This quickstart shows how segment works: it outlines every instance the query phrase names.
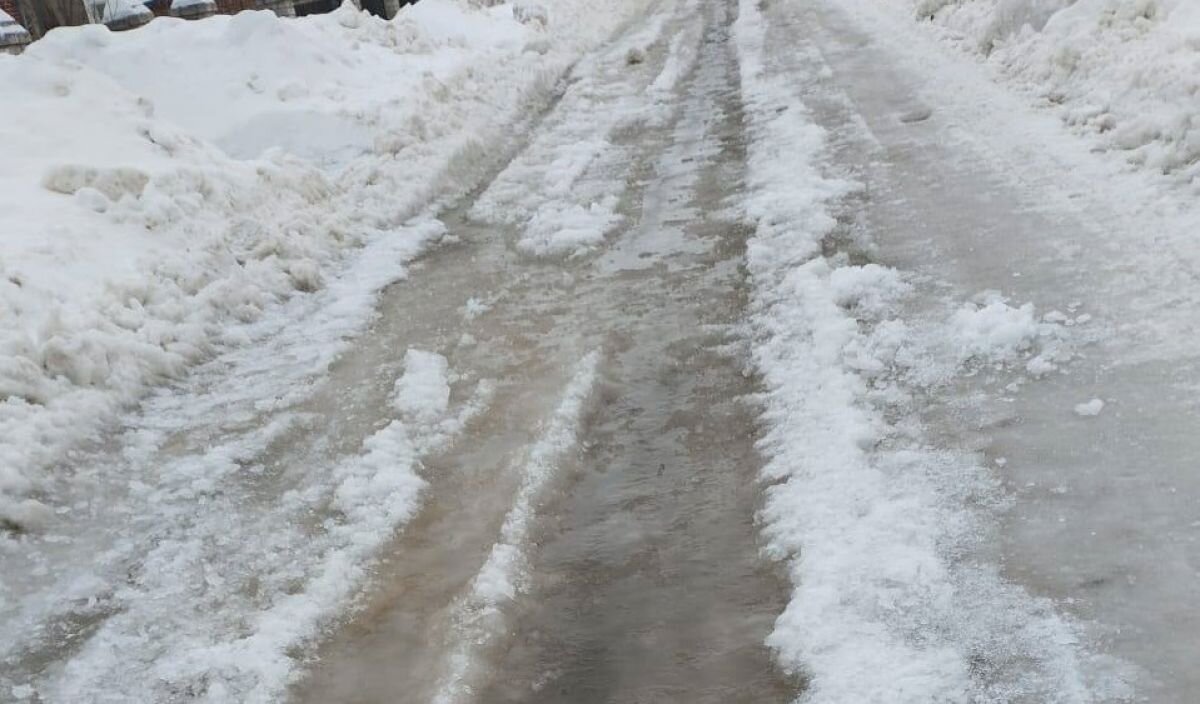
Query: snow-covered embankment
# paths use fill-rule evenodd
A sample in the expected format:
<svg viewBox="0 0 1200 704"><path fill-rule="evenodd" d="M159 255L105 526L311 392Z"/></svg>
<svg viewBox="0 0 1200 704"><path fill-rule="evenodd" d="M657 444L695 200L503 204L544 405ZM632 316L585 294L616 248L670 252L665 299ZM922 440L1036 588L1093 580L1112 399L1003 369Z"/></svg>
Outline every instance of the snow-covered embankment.
<svg viewBox="0 0 1200 704"><path fill-rule="evenodd" d="M1103 149L1125 154L1132 163L1191 182L1200 174L1200 5L1188 0L905 0L920 21L933 21L946 38L999 68L1012 82L1058 111L1067 124L1092 136Z"/></svg>

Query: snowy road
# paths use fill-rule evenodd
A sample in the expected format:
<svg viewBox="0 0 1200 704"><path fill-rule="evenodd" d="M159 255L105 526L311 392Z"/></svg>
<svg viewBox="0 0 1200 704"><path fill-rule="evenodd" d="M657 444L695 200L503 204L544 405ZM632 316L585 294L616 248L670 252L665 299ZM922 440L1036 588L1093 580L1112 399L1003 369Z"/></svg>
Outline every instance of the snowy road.
<svg viewBox="0 0 1200 704"><path fill-rule="evenodd" d="M1085 656L1105 656L1080 670L1088 684L1074 692L1066 685L1033 701L1090 701L1122 698L1123 685L1102 683L1111 677L1134 683L1132 698L1142 702L1192 702L1200 685L1194 661L1200 639L1198 571L1200 567L1199 483L1194 465L1200 446L1195 433L1196 356L1185 341L1200 319L1193 245L1196 213L1164 204L1190 200L1182 190L1097 157L1053 120L996 86L982 67L959 63L925 35L866 1L845 4L817 3L779 26L813 38L820 55L809 64L807 93L820 122L834 135L836 162L867 185L863 199L853 205L855 225L870 238L872 259L948 287L909 304L928 311L942 297L961 300L989 290L1000 292L1015 305L1032 303L1044 321L1067 324L1077 357L1055 374L1026 366L1022 373L983 371L923 399L917 408L938 446L980 451L1009 497L992 552L1006 577L1080 622Z"/></svg>
<svg viewBox="0 0 1200 704"><path fill-rule="evenodd" d="M507 369L487 371L522 391L432 466L439 475L424 512L396 545L383 588L322 652L320 663L297 689L305 702L392 700L450 702L485 701L788 701L795 686L774 670L764 642L785 595L780 576L756 555L754 417L747 398L755 388L728 349L744 306L744 280L738 269L747 231L724 213L742 180L743 143L727 8L713 2L699 12L672 16L644 64L629 65L626 41L599 58L606 98L598 105L573 87L542 125L533 145L490 187L495 193L526 168L530 153L543 160L576 147L565 135L582 120L591 139L611 139L621 154L587 170L576 189L614 188L622 224L595 258L537 263L510 251L492 229L448 218L466 244L434 258L385 303L392 311L414 310L413 295L449 299L440 289L489 301L487 309L463 324L476 343L447 355L456 370L494 364L499 353L510 358ZM602 354L593 400L570 451L549 470L535 516L526 514L520 478L498 480L528 461L548 439L535 428L542 404L562 393L553 371L588 349ZM614 134L596 134L594 111L623 109L633 122ZM667 106L629 103L653 84ZM488 478L477 484L455 480L465 469ZM478 287L481 267L497 272Z"/></svg>
<svg viewBox="0 0 1200 704"><path fill-rule="evenodd" d="M881 0L681 0L656 4L574 65L561 83L517 118L507 139L489 137L477 173L435 195L390 238L375 239L324 289L281 305L234 346L143 402L108 438L63 458L59 519L4 543L0 613L0 701L75 702L808 702L812 704L1192 702L1200 683L1193 656L1200 645L1200 439L1193 430L1200 373L1188 334L1200 328L1200 262L1187 242L1197 222L1181 185L1122 167Z"/></svg>

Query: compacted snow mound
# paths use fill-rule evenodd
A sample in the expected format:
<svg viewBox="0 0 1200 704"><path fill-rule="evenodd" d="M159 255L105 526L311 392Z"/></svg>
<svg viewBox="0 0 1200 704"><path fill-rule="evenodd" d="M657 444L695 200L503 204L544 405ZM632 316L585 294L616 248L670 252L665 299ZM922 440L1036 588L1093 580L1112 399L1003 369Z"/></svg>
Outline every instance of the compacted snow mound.
<svg viewBox="0 0 1200 704"><path fill-rule="evenodd" d="M1200 4L1190 0L911 0L919 18L934 20L971 51L984 55L1008 75L1060 110L1065 122L1096 135L1105 148L1123 151L1137 164L1192 181L1200 172Z"/></svg>

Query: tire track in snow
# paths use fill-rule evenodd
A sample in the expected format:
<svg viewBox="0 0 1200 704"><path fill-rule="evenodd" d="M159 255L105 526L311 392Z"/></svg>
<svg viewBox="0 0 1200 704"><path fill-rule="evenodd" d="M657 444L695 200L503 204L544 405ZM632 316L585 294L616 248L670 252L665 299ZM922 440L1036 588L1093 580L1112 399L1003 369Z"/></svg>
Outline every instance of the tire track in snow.
<svg viewBox="0 0 1200 704"><path fill-rule="evenodd" d="M602 355L592 351L578 363L563 394L561 402L523 462L522 479L511 509L506 515L500 531L500 540L493 545L484 564L472 581L469 592L459 599L453 610L453 642L446 652L446 671L440 676L433 704L464 704L473 700L473 694L483 673L477 671L483 654L509 628L504 610L513 599L527 588L529 536L538 500L554 477L565 457L575 446L588 401L596 385Z"/></svg>

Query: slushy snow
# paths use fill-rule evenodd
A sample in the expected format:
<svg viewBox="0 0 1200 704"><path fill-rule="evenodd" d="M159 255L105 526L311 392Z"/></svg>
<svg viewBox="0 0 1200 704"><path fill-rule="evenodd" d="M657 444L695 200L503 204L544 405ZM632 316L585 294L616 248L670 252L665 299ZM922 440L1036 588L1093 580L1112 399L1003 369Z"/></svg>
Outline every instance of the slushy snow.
<svg viewBox="0 0 1200 704"><path fill-rule="evenodd" d="M793 586L791 598L768 640L784 670L805 678L805 704L1039 701L1082 704L1106 697L1093 687L1094 665L1080 646L1075 624L973 556L995 538L996 514L1006 502L993 471L972 453L936 449L912 413L912 395L984 364L1005 366L1033 355L1044 330L1031 305L1013 307L992 294L958 306L944 320L905 319L909 287L902 273L876 265L852 266L843 255L825 256L826 239L838 228L837 208L862 185L826 174L826 134L809 116L788 48L773 45L765 12L785 13L793 8L742 0L735 31L749 135L746 216L756 229L746 256L752 291L749 330L753 360L765 387L762 404L765 503L760 515L769 554L785 563Z"/></svg>
<svg viewBox="0 0 1200 704"><path fill-rule="evenodd" d="M483 143L505 141L505 127L529 105L546 99L554 83L583 50L604 38L626 15L571 2L556 5L554 33L515 21L509 5L474 10L447 0L426 0L387 22L345 5L334 13L290 21L256 11L192 22L159 19L134 32L114 33L99 25L54 31L19 57L0 56L0 140L5 150L0 182L0 523L32 530L53 511L56 479L51 468L154 386L181 376L193 365L243 338L236 330L298 294L320 290L344 260L375 238L393 236L435 198L452 197L488 167Z"/></svg>

